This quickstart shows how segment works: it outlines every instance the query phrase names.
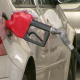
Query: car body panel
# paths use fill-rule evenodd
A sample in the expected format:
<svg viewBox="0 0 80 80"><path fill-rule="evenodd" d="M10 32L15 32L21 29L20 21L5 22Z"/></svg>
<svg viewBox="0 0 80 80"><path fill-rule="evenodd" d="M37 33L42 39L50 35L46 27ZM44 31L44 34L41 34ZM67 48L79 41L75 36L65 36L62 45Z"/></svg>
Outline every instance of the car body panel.
<svg viewBox="0 0 80 80"><path fill-rule="evenodd" d="M67 76L66 76L68 72L67 71L64 71L64 69L67 70L68 68L69 67L66 68L65 66L66 64L69 65L69 60L71 59L67 59L70 58L70 54L67 53L67 49L69 51L65 45L64 45L59 37L59 35L50 35L49 41L50 47L50 63L49 67L50 71L49 70L49 75L48 75L50 80L52 79L56 80L60 80L58 79L62 80L66 80L67 78ZM56 6L56 10L55 8L51 9L46 9L46 10L45 12L45 8L42 8L44 14L42 15L46 22L46 24L50 25L54 28L59 29L59 28L63 28L67 31L72 32L71 36L70 33L68 36L71 42L73 42L74 35L75 33L73 29L69 24L67 24L67 28L65 28L64 23L61 22L61 18L63 20L62 18L64 17L60 14L60 10L59 6L60 5ZM58 77L55 75L60 75ZM64 49L61 48L64 47ZM67 62L67 63L64 62L68 61ZM65 55L64 53L65 51ZM65 72L65 74L63 73ZM67 30L68 29L70 30ZM59 54L56 54L57 53ZM67 57L66 56L67 54Z"/></svg>
<svg viewBox="0 0 80 80"><path fill-rule="evenodd" d="M50 36L45 46L46 47L41 47L32 43L26 41L22 39L17 37L14 34L10 37L12 38L7 37L4 26L2 24L1 17L0 19L0 35L2 39L5 49L7 53L7 57L9 61L6 60L6 66L8 62L8 64L7 71L4 68L6 67L3 67L3 69L5 72L6 73L2 75L5 77L8 77L9 79L10 80L22 80L23 75L25 70L25 68L28 62L28 59L32 56L34 59L36 67L36 79L39 80L52 80L50 79L59 80L67 80L69 66L70 58L71 53L67 48L62 42L58 34L54 35L49 34L51 35ZM75 32L73 28L68 24L66 19L65 18L64 14L58 4L56 7L57 8L40 8L38 2L37 4L37 0L35 0L36 4L36 8L24 8L29 13L33 15L34 19L41 22L51 26L58 29L60 28L64 28L68 36L68 37L72 44L73 43L74 35L75 37ZM23 8L15 8L11 2L11 0L1 0L2 4L0 6L1 12L4 12L8 16L9 20L13 11L23 9ZM31 26L29 31L33 31L37 33L42 39L45 31L38 29L33 26ZM38 41L38 39L33 35L31 35L30 38L31 38ZM4 8L2 8L3 4L4 2ZM0 76L0 78L2 78L4 77ZM8 6L7 8L5 7ZM7 78L5 79L7 80ZM0 79L1 80L3 79Z"/></svg>

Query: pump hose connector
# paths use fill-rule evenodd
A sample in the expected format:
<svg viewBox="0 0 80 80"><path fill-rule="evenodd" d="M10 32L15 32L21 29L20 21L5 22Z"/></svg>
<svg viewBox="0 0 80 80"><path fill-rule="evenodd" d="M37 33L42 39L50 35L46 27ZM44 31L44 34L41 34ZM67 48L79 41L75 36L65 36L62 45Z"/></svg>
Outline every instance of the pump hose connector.
<svg viewBox="0 0 80 80"><path fill-rule="evenodd" d="M66 33L64 29L59 29L51 28L50 30L51 34L55 35L53 34L59 34L60 37L62 41L68 48L73 54L79 63L80 63L80 55L79 54L73 46L69 40Z"/></svg>

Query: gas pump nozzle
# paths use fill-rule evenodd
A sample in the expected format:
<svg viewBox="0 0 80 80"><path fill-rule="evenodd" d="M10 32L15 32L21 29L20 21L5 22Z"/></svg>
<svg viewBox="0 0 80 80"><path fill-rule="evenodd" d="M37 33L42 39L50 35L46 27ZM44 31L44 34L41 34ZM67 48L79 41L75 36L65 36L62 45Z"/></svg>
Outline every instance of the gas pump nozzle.
<svg viewBox="0 0 80 80"><path fill-rule="evenodd" d="M49 33L51 26L47 26L47 25L34 20L33 16L32 15L25 12L18 12L16 13L15 13L11 15L11 19L7 21L6 20L6 25L8 28L8 29L12 30L12 31L16 36L24 39L25 40L33 43L43 47L43 45L44 47L46 43L50 34L50 31ZM45 31L44 35L44 39L43 40L34 32L29 32L29 30L30 26L33 26L41 29ZM40 41L41 42L35 41L34 40L29 38L29 37L31 34L34 34Z"/></svg>
<svg viewBox="0 0 80 80"><path fill-rule="evenodd" d="M40 46L43 46L44 47L47 41L50 34L50 33L54 35L57 34L59 34L62 41L74 55L77 59L79 62L80 64L80 57L78 53L71 43L70 42L64 29L58 29L52 28L52 27L37 21L35 21L32 15L25 12L18 12L13 14L12 13L11 19L7 21L6 22L6 26L11 30L12 30L13 33L18 37L22 38L27 41L31 42ZM31 32L29 33L28 31L31 25L35 27L39 28L45 31L44 38L44 40L41 39L35 32ZM38 42L31 39L27 36L27 35L31 36L29 35L33 34L42 42Z"/></svg>

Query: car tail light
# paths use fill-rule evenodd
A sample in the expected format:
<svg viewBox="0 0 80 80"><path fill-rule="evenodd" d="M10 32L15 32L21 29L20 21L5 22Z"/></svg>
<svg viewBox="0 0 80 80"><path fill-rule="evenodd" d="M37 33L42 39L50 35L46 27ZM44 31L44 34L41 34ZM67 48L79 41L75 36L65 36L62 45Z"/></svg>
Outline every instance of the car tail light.
<svg viewBox="0 0 80 80"><path fill-rule="evenodd" d="M6 55L7 54L5 50L3 43L2 45L2 40L0 36L0 56Z"/></svg>
<svg viewBox="0 0 80 80"><path fill-rule="evenodd" d="M0 45L2 42L2 40L0 36Z"/></svg>

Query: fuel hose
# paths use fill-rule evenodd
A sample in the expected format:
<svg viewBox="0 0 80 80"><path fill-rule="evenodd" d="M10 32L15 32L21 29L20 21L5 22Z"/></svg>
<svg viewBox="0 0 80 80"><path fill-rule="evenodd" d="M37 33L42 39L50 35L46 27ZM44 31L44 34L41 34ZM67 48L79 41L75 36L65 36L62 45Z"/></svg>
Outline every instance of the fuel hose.
<svg viewBox="0 0 80 80"><path fill-rule="evenodd" d="M73 54L79 63L80 63L80 56L76 49L75 49L71 43L68 45L67 46L68 48Z"/></svg>
<svg viewBox="0 0 80 80"><path fill-rule="evenodd" d="M64 29L57 29L51 28L50 30L51 34L54 34L52 35L59 33L59 35L62 41L73 54L79 63L80 63L80 56L76 49L74 47L69 40L66 33Z"/></svg>
<svg viewBox="0 0 80 80"><path fill-rule="evenodd" d="M71 51L78 61L80 64L80 56L78 52L77 52L75 48L74 47Z"/></svg>

